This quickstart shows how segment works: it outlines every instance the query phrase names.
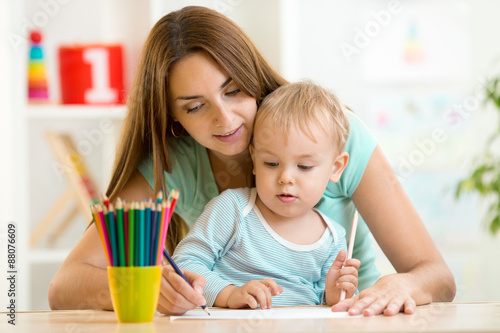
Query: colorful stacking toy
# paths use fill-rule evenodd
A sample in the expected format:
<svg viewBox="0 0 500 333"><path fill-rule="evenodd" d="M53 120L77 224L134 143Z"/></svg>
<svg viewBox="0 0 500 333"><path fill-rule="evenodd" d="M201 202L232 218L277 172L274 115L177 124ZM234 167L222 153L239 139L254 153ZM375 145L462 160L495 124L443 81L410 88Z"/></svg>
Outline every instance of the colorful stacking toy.
<svg viewBox="0 0 500 333"><path fill-rule="evenodd" d="M42 44L41 45L42 37L39 31L33 31L30 35L30 39L31 43L30 52L28 74L28 98L30 102L43 102L48 100L48 89Z"/></svg>

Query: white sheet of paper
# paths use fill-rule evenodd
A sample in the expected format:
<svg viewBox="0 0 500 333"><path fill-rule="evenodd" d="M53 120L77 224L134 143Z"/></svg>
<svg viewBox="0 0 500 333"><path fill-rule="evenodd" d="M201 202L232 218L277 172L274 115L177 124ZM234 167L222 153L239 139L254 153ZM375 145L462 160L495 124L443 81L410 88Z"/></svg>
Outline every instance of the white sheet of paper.
<svg viewBox="0 0 500 333"><path fill-rule="evenodd" d="M207 320L222 319L235 319L239 320L246 319L251 320L274 319L298 319L321 318L351 318L355 316L349 316L347 312L332 312L330 307L277 307L267 310L256 309L234 310L216 310L210 311L210 316L201 310L192 310L181 316L170 316L170 320L187 319L203 319Z"/></svg>

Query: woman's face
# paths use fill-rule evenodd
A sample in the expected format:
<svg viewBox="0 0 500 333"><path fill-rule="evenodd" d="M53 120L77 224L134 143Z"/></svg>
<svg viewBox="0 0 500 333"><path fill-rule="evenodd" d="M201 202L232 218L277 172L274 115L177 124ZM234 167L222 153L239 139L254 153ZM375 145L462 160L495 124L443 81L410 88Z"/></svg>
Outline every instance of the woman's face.
<svg viewBox="0 0 500 333"><path fill-rule="evenodd" d="M202 53L195 53L178 61L170 70L168 86L169 105L174 121L178 121L191 136L199 143L214 152L229 156L240 154L247 149L250 141L257 109L256 99L242 92L229 75L222 70L212 58Z"/></svg>

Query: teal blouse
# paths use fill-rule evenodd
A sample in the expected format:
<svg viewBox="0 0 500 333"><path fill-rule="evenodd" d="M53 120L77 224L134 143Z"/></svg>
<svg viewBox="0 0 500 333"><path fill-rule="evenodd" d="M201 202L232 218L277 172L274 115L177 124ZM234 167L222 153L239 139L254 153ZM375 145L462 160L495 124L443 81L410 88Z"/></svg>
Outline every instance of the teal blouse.
<svg viewBox="0 0 500 333"><path fill-rule="evenodd" d="M176 213L181 216L190 229L202 213L206 204L219 193L211 167L206 148L197 143L192 137L187 136L177 140L176 154L171 154L172 173L164 172L167 189L180 189L180 196L176 206ZM323 213L344 227L347 233L347 241L349 240L352 221L355 209L351 196L355 191L362 177L369 160L377 144L376 139L354 112L348 111L351 128L351 132L345 150L350 156L349 162L338 183L329 182L321 200L316 207ZM353 257L361 261L358 290L362 290L374 284L381 275L375 265L376 256L372 244L372 237L367 226L360 216L357 229L353 253ZM153 162L147 158L137 168L154 189Z"/></svg>

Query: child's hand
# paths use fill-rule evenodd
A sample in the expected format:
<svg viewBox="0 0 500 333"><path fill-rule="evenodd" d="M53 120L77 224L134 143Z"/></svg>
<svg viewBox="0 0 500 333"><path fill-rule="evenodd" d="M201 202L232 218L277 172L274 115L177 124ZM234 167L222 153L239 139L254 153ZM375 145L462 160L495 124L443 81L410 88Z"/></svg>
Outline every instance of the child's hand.
<svg viewBox="0 0 500 333"><path fill-rule="evenodd" d="M283 288L278 286L274 280L267 278L269 279L257 280L253 280L240 287L233 288L227 300L227 308L243 308L248 306L253 309L257 308L258 304L260 304L261 309L267 309L271 308L272 300L272 296L276 296L282 293Z"/></svg>
<svg viewBox="0 0 500 333"><path fill-rule="evenodd" d="M341 250L332 265L327 274L325 282L325 298L328 305L336 304L339 301L341 290L346 290L346 298L351 298L354 294L358 285L358 272L360 265L360 261L356 259L350 259L344 262L346 255L346 250Z"/></svg>

